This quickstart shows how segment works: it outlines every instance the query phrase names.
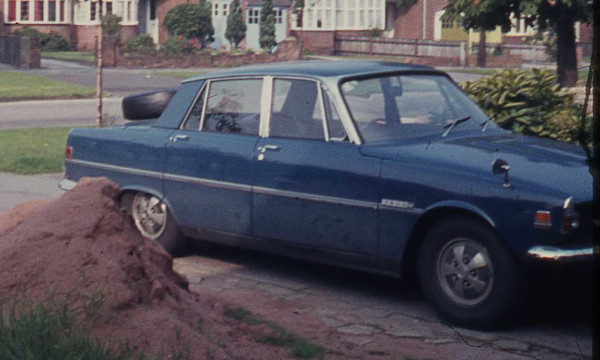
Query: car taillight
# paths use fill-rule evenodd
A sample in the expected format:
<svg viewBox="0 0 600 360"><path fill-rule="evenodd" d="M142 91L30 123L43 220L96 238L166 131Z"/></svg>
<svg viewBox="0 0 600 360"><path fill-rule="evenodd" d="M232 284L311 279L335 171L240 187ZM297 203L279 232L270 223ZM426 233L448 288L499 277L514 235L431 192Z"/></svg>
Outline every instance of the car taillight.
<svg viewBox="0 0 600 360"><path fill-rule="evenodd" d="M534 222L534 226L537 228L551 228L552 226L551 213L548 211L540 210L536 212Z"/></svg>
<svg viewBox="0 0 600 360"><path fill-rule="evenodd" d="M66 146L65 151L65 159L71 159L73 158L74 150L72 146Z"/></svg>

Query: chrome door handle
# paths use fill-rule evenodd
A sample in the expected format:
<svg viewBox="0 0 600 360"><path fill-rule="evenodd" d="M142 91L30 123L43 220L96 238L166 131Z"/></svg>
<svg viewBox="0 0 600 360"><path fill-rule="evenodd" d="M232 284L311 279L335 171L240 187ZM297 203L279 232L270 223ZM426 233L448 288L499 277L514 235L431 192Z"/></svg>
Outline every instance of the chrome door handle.
<svg viewBox="0 0 600 360"><path fill-rule="evenodd" d="M172 136L168 139L172 142L183 141L188 141L190 139L188 135L174 135L176 136Z"/></svg>
<svg viewBox="0 0 600 360"><path fill-rule="evenodd" d="M263 145L265 146L260 146L259 145L258 150L260 153L264 153L268 150L269 151L280 151L282 148L280 146L274 145Z"/></svg>

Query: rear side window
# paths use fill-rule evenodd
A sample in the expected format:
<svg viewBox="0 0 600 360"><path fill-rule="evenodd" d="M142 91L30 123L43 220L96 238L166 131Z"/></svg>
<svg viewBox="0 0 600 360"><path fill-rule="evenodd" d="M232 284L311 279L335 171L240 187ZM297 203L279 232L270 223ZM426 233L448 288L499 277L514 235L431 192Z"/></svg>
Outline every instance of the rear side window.
<svg viewBox="0 0 600 360"><path fill-rule="evenodd" d="M258 135L260 114L260 101L262 89L262 80L258 79L243 79L241 80L234 80L214 81L210 83L206 108L202 130L205 131L246 134L249 135ZM200 96L198 102L204 97Z"/></svg>
<svg viewBox="0 0 600 360"><path fill-rule="evenodd" d="M324 136L323 119L320 100L318 97L318 85L314 81L300 80L276 79L273 84L273 96L270 123L270 127L269 136L274 137L317 139L324 140Z"/></svg>

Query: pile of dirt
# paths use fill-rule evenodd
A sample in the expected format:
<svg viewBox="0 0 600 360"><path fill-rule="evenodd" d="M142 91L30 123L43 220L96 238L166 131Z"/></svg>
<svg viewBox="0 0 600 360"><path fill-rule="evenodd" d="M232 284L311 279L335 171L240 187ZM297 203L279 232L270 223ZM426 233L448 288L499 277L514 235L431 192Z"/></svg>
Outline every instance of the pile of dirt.
<svg viewBox="0 0 600 360"><path fill-rule="evenodd" d="M50 295L54 301L66 303L71 308L88 310L97 305L96 314L90 322L91 335L118 347L125 343L130 347L163 358L185 354L194 359L212 358L219 359L278 359L286 356L285 350L255 343L247 328L223 316L225 306L231 306L217 298L189 292L187 280L173 270L171 257L158 245L139 236L128 217L117 207L116 199L119 189L113 182L102 179L84 179L73 189L56 200L29 203L0 214L0 301L26 297L29 301L46 301Z"/></svg>

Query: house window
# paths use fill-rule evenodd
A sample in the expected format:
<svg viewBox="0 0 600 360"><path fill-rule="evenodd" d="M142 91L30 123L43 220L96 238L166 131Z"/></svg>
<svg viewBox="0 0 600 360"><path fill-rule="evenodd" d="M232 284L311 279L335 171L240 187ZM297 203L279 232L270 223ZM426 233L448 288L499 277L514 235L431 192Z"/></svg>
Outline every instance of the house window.
<svg viewBox="0 0 600 360"><path fill-rule="evenodd" d="M283 21L283 12L280 8L279 10L275 10L275 23L277 24L281 24Z"/></svg>
<svg viewBox="0 0 600 360"><path fill-rule="evenodd" d="M48 21L54 22L55 20L56 22L56 2L55 0L52 0L48 1Z"/></svg>
<svg viewBox="0 0 600 360"><path fill-rule="evenodd" d="M44 1L42 0L36 0L35 2L34 21L43 21L44 5Z"/></svg>
<svg viewBox="0 0 600 360"><path fill-rule="evenodd" d="M247 18L248 20L248 24L258 24L260 20L260 10L256 9L249 9L247 14L248 14Z"/></svg>
<svg viewBox="0 0 600 360"><path fill-rule="evenodd" d="M304 17L306 21L304 29L311 30L365 30L373 28L382 29L384 25L386 0L314 0L312 6L305 7L304 12ZM299 29L292 22L292 30Z"/></svg>
<svg viewBox="0 0 600 360"><path fill-rule="evenodd" d="M217 3L213 3L214 16L218 16L219 14L219 4Z"/></svg>
<svg viewBox="0 0 600 360"><path fill-rule="evenodd" d="M9 7L8 14L8 19L7 19L9 22L16 21L16 1L14 0L9 0L8 3L8 9Z"/></svg>
<svg viewBox="0 0 600 360"><path fill-rule="evenodd" d="M91 3L90 6L90 19L91 21L95 21L96 19L96 3Z"/></svg>
<svg viewBox="0 0 600 360"><path fill-rule="evenodd" d="M227 12L228 4L223 4L222 14L223 16L227 16L228 14Z"/></svg>
<svg viewBox="0 0 600 360"><path fill-rule="evenodd" d="M29 19L29 2L27 1L21 1L20 12L20 17L22 21L28 21Z"/></svg>
<svg viewBox="0 0 600 360"><path fill-rule="evenodd" d="M108 14L112 14L113 12L112 2L106 2L106 13Z"/></svg>
<svg viewBox="0 0 600 360"><path fill-rule="evenodd" d="M442 29L452 29L454 26L454 21L449 19L444 19L446 20L442 20Z"/></svg>

